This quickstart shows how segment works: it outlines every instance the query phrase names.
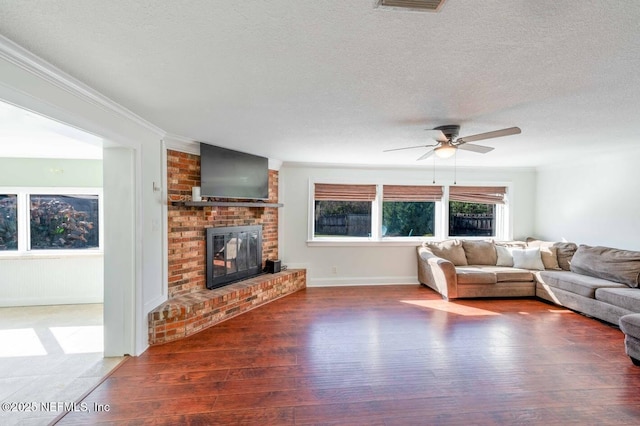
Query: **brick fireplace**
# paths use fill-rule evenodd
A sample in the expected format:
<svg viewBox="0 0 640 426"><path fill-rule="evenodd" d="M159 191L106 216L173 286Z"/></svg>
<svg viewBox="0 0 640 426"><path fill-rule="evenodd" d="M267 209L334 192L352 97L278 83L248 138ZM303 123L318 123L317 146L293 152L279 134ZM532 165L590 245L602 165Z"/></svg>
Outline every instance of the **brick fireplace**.
<svg viewBox="0 0 640 426"><path fill-rule="evenodd" d="M168 228L168 301L149 313L149 344L155 344L176 340L275 299L306 287L306 274L304 270L295 270L263 275L212 290L206 289L206 228L236 227L256 225L262 227L262 265L265 259L278 259L278 208L261 206L207 206L189 207L171 202L190 201L192 186L200 186L200 156L171 150L167 150ZM278 171L269 170L269 203L278 203Z"/></svg>
<svg viewBox="0 0 640 426"><path fill-rule="evenodd" d="M206 257L205 228L232 227L254 225L262 225L262 261L278 258L278 208L248 207L189 207L168 205L168 294L170 298L189 293L194 290L206 288L206 276L205 265ZM168 196L170 201L180 201L191 200L191 187L200 185L200 163L199 156L181 152L169 150L167 154L167 166ZM269 170L269 203L278 203L278 171Z"/></svg>

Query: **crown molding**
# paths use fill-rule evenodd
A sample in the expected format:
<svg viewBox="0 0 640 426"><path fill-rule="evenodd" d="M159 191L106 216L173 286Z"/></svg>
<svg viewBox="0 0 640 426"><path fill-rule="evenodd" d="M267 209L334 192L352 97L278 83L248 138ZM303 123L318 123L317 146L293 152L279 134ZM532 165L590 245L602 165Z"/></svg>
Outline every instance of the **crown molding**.
<svg viewBox="0 0 640 426"><path fill-rule="evenodd" d="M178 135L170 134L166 134L163 140L164 140L166 148L169 149L195 155L200 155L200 143L191 139L183 137Z"/></svg>
<svg viewBox="0 0 640 426"><path fill-rule="evenodd" d="M163 138L166 132L85 84L5 37L0 34L0 58L19 67L45 81L87 102L132 121Z"/></svg>

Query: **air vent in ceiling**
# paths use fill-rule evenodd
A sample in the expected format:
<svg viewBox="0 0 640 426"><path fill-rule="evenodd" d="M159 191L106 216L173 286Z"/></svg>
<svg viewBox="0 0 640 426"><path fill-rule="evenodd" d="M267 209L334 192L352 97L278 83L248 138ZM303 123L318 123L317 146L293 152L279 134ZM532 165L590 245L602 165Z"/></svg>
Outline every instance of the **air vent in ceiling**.
<svg viewBox="0 0 640 426"><path fill-rule="evenodd" d="M376 7L383 9L411 10L416 11L422 11L439 12L446 0L377 0Z"/></svg>

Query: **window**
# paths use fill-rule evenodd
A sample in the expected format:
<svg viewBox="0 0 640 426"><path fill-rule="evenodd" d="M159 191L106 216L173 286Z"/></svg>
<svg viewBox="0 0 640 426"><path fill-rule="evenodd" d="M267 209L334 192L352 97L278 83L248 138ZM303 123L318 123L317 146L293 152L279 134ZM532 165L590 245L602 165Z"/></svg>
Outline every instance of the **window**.
<svg viewBox="0 0 640 426"><path fill-rule="evenodd" d="M0 188L0 253L11 256L55 250L80 252L86 250L99 250L101 246L101 188Z"/></svg>
<svg viewBox="0 0 640 426"><path fill-rule="evenodd" d="M12 194L4 195L0 194L0 251L17 250L18 246L18 233L17 210L17 194Z"/></svg>
<svg viewBox="0 0 640 426"><path fill-rule="evenodd" d="M371 237L372 221L372 204L376 195L376 189L374 185L316 184L314 198L314 238L323 237Z"/></svg>
<svg viewBox="0 0 640 426"><path fill-rule="evenodd" d="M75 249L98 248L98 195L30 195L30 246L32 250L51 249Z"/></svg>
<svg viewBox="0 0 640 426"><path fill-rule="evenodd" d="M441 201L443 190L438 186L417 186L383 185L382 237L418 236L433 237L435 233L436 201Z"/></svg>
<svg viewBox="0 0 640 426"><path fill-rule="evenodd" d="M313 183L311 190L309 225L309 235L310 243L346 245L374 244L378 243L408 245L427 238L441 240L449 238L484 238L509 239L511 234L506 186L458 186L375 184L339 184Z"/></svg>
<svg viewBox="0 0 640 426"><path fill-rule="evenodd" d="M493 236L498 236L498 207L505 203L504 199L506 192L506 187L487 187L451 186L449 192L449 236L462 237L476 236L480 237Z"/></svg>

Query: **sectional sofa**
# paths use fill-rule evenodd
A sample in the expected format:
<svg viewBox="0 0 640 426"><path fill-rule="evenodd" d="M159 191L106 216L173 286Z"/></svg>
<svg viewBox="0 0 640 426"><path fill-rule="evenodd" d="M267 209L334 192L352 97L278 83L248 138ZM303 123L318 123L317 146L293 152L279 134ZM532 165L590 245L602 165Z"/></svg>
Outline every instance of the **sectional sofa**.
<svg viewBox="0 0 640 426"><path fill-rule="evenodd" d="M562 242L546 242L533 239L525 241L500 242L473 240L451 240L440 242L426 242L417 248L418 260L418 278L420 283L433 289L447 299L487 297L537 297L616 325L620 325L625 335L627 353L636 365L640 365L640 270L640 252L604 247L594 247Z"/></svg>

